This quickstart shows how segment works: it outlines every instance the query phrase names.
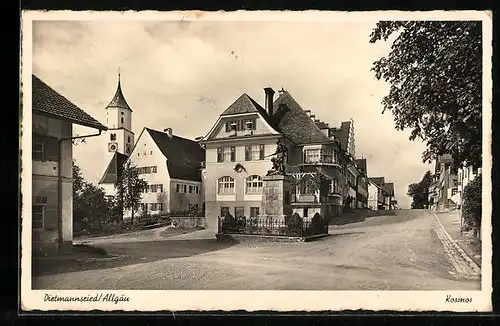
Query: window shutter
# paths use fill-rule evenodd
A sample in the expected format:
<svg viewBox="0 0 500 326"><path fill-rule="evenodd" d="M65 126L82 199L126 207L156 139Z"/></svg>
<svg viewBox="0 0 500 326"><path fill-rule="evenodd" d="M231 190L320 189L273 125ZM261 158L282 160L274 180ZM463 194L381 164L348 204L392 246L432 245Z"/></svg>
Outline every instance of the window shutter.
<svg viewBox="0 0 500 326"><path fill-rule="evenodd" d="M235 153L236 155L235 151L235 147L233 146L231 146L231 162L235 162Z"/></svg>
<svg viewBox="0 0 500 326"><path fill-rule="evenodd" d="M59 143L57 139L52 137L46 137L44 141L44 145L45 157L47 161L51 161L58 162L59 160Z"/></svg>
<svg viewBox="0 0 500 326"><path fill-rule="evenodd" d="M230 132L230 121L227 121L225 124L225 126L226 132Z"/></svg>
<svg viewBox="0 0 500 326"><path fill-rule="evenodd" d="M251 160L251 146L247 145L245 147L245 160L247 161Z"/></svg>
<svg viewBox="0 0 500 326"><path fill-rule="evenodd" d="M217 161L218 163L223 162L223 148L219 147L218 149L217 147Z"/></svg>
<svg viewBox="0 0 500 326"><path fill-rule="evenodd" d="M264 160L265 156L265 146L261 144L260 147L260 160Z"/></svg>
<svg viewBox="0 0 500 326"><path fill-rule="evenodd" d="M53 206L46 206L44 210L44 229L47 230L57 230L58 226L58 212L57 207Z"/></svg>

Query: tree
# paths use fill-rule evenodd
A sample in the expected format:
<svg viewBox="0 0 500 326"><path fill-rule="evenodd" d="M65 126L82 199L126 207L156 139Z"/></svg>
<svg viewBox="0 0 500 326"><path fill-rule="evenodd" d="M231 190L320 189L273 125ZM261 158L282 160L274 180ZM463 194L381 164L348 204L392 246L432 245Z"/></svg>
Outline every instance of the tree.
<svg viewBox="0 0 500 326"><path fill-rule="evenodd" d="M428 145L422 157L424 162L429 161L447 152L452 155L454 171L460 164L481 166L482 150L481 139L482 131L482 26L480 21L379 21L370 36L370 44L395 37L389 55L374 62L372 69L377 79L382 79L390 84L389 94L382 101L383 113L387 110L392 112L398 130L411 129L410 140L420 139Z"/></svg>
<svg viewBox="0 0 500 326"><path fill-rule="evenodd" d="M413 183L408 186L408 190L407 195L413 198L411 206L412 209L423 209L429 207L429 189L432 182L432 177L430 171L427 171L424 175L421 181L417 183Z"/></svg>
<svg viewBox="0 0 500 326"><path fill-rule="evenodd" d="M73 220L83 226L100 229L104 221L106 221L110 213L108 204L105 197L105 193L103 189L92 184L93 183L86 182L82 175L80 167L73 161Z"/></svg>
<svg viewBox="0 0 500 326"><path fill-rule="evenodd" d="M143 190L147 187L147 182L139 177L139 173L136 167L132 165L130 160L126 162L126 163L121 174L115 183L115 187L117 191L117 201L119 206L123 208L131 211L131 220L133 224L134 218L134 214L141 200L141 194Z"/></svg>

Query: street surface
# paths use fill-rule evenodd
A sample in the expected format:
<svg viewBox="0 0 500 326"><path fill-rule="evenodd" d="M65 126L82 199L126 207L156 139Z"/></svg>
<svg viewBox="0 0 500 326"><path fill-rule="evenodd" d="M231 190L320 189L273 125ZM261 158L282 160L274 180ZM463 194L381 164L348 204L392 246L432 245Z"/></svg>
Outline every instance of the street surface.
<svg viewBox="0 0 500 326"><path fill-rule="evenodd" d="M110 289L165 290L315 290L480 290L480 280L465 279L455 271L444 251L443 245L436 235L431 212L420 210L397 210L382 216L366 217L365 221L337 226L330 226L331 236L307 243L291 243L261 242L230 244L216 242L206 230L159 240L152 231L151 241L100 241L91 245L104 248L110 254L121 255L119 259L101 264L97 263L83 266L81 271L33 277L33 289L93 289L106 290Z"/></svg>

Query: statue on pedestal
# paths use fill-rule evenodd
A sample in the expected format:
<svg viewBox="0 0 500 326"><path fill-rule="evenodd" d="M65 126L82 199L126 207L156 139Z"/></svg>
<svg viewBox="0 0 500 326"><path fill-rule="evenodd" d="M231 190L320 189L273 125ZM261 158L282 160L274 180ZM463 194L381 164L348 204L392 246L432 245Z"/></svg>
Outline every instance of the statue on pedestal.
<svg viewBox="0 0 500 326"><path fill-rule="evenodd" d="M268 176L273 175L284 175L286 174L285 169L285 164L288 152L288 148L286 146L281 140L282 139L278 139L277 143L277 147L275 153L271 154L274 156L271 160L273 164L273 166L271 170L269 170L267 174Z"/></svg>

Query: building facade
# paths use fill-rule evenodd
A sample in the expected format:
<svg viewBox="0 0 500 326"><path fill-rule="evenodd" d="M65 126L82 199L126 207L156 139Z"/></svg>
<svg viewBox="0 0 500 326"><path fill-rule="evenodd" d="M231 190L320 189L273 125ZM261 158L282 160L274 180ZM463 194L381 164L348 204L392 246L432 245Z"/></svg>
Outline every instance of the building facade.
<svg viewBox="0 0 500 326"><path fill-rule="evenodd" d="M33 250L42 252L55 251L66 251L71 249L73 236L73 205L72 152L72 125L77 124L96 129L100 132L90 136L96 136L107 128L68 100L33 74L32 79L32 234Z"/></svg>
<svg viewBox="0 0 500 326"><path fill-rule="evenodd" d="M304 218L310 218L316 213L327 219L342 213L344 199L350 194L354 197L353 205L356 206L358 169L351 170L354 177L351 181L353 192L349 193L347 177L348 165L354 155L354 132L351 122L342 129L333 128L317 119L309 110L303 110L297 101L284 89L279 92L279 96L274 101L274 90L265 87L265 109L246 94L242 95L224 111L202 141L206 149L205 190L206 213L208 226L215 229L217 225L217 217L230 213L236 217L253 217L262 216L262 196L263 178L272 167L271 158L275 152L278 139L287 147L286 172L295 179L291 199L292 211ZM340 133L343 138L344 146L339 138Z"/></svg>

